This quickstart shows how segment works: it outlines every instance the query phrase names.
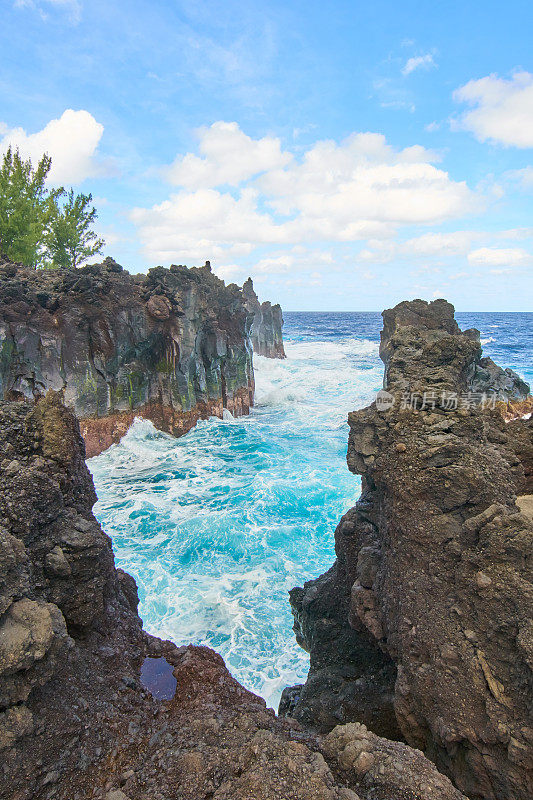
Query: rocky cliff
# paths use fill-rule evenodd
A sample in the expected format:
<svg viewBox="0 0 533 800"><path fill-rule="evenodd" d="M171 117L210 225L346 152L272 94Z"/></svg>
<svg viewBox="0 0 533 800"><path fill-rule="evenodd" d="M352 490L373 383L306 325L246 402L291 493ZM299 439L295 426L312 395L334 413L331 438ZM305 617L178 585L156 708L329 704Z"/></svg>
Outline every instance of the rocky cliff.
<svg viewBox="0 0 533 800"><path fill-rule="evenodd" d="M263 702L232 679L220 657L208 648L175 646L144 633L137 612L137 593L134 579L114 566L111 544L91 512L95 496L76 419L61 403L58 395L51 393L34 403L26 400L0 404L0 795L6 800L253 800L465 800L420 752L400 743L383 740L358 724L338 727L322 740L305 731L296 721L276 718Z"/></svg>
<svg viewBox="0 0 533 800"><path fill-rule="evenodd" d="M279 304L272 305L268 300L261 304L253 287L252 279L248 278L241 289L246 307L253 316L253 320L250 334L254 351L263 356L274 358L285 358L282 333L283 321L282 311Z"/></svg>
<svg viewBox="0 0 533 800"><path fill-rule="evenodd" d="M518 420L507 425L496 407L493 411L490 390L516 378L482 361L478 331L460 332L449 303L412 301L385 312L380 352L385 365L385 392L371 406L349 415L348 466L362 477L362 495L356 506L343 517L335 533L337 561L328 574L291 592L297 640L311 652L311 669L307 685L286 690L281 709L317 729L327 729L339 721L362 720L375 730L397 736L421 750L469 797L487 800L525 800L532 797L533 735L531 704L533 697L533 592L532 577L533 525L530 499L532 439L531 420Z"/></svg>
<svg viewBox="0 0 533 800"><path fill-rule="evenodd" d="M281 328L274 319L266 320L265 304L252 307L236 285L226 286L206 267L189 269L182 266L150 269L147 275L131 275L109 258L102 264L87 266L77 270L48 270L35 272L5 261L0 264L0 397L34 397L50 389L64 391L65 401L79 417L89 457L97 454L121 437L137 415L151 420L158 428L178 436L191 428L199 418L222 415L225 408L236 416L248 413L253 402L254 386L250 329L260 331L261 353L270 355L265 342L275 339L282 351Z"/></svg>

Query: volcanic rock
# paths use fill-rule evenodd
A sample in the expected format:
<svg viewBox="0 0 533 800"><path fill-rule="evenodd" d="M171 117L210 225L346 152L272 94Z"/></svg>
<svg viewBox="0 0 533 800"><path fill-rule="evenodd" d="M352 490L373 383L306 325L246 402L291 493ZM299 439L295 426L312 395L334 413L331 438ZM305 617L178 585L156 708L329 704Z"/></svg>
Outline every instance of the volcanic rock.
<svg viewBox="0 0 533 800"><path fill-rule="evenodd" d="M206 647L179 647L144 633L137 611L138 594L132 577L115 568L110 540L101 530L91 511L95 496L91 478L84 461L84 448L76 420L54 392L36 401L0 402L0 717L0 798L16 800L242 800L376 800L385 786L388 800L416 799L420 785L438 786L440 793L424 795L442 800L457 800L458 794L423 756L362 731L337 729L325 743L302 729L296 721L276 718L265 702L242 687L228 672L221 657ZM155 697L142 666L146 660L163 662L173 670L173 696ZM353 739L371 760L360 757L349 763ZM16 460L17 469L5 469Z"/></svg>
<svg viewBox="0 0 533 800"><path fill-rule="evenodd" d="M279 304L272 305L268 300L260 304L251 279L249 277L242 287L242 294L246 307L253 316L253 320L250 332L253 350L260 355L272 358L285 358L282 333L283 321L282 311Z"/></svg>
<svg viewBox="0 0 533 800"><path fill-rule="evenodd" d="M533 589L532 580L533 522L517 504L517 497L531 493L532 421L520 419L506 425L498 409L474 397L475 392L508 391L499 379L503 371L489 367L494 386L487 384L477 331L460 332L449 303L412 301L385 312L380 352L385 365L385 386L394 401L387 410L373 405L349 415L348 467L362 476L362 499L342 519L335 533L337 561L327 574L291 592L297 638L312 654L308 682L297 693L292 686L290 715L321 731L333 726L333 720L363 722L373 730L395 736L391 716L407 743L423 751L467 796L481 800L525 800L532 797L533 729L531 722L533 633ZM377 695L372 704L381 713L372 720L363 687Z"/></svg>
<svg viewBox="0 0 533 800"><path fill-rule="evenodd" d="M188 431L201 417L222 416L225 408L235 416L247 414L253 403L254 385L250 331L260 331L259 340L276 342L276 348L263 347L262 354L278 356L283 350L281 335L281 310L269 313L270 304L250 306L249 297L233 284L227 287L208 268L160 267L149 270L147 275L131 275L109 257L102 263L71 270L31 270L4 260L0 264L0 398L38 397L50 389L63 392L64 400L79 418L89 458L119 440L137 416L151 420L157 428L178 436Z"/></svg>

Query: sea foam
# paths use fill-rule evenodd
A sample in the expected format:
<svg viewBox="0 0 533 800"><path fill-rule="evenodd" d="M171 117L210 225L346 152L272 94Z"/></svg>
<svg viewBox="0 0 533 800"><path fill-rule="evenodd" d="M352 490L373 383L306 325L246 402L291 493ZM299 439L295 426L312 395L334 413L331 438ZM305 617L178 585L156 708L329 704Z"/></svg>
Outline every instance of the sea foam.
<svg viewBox="0 0 533 800"><path fill-rule="evenodd" d="M365 405L382 383L376 342L348 338L336 341L286 342L287 360L273 360L255 356L256 405L250 417L202 420L196 428L178 440L157 431L149 421L137 420L121 442L90 462L99 499L94 512L112 538L117 563L135 576L139 587L141 616L148 631L181 644L191 642L209 645L222 654L230 670L245 685L265 697L274 708L285 685L305 680L309 658L295 643L287 591L326 570L334 561L333 532L341 514L353 505L359 492L359 480L346 470L347 411Z"/></svg>
<svg viewBox="0 0 533 800"><path fill-rule="evenodd" d="M378 356L380 314L287 314L286 361L255 357L256 405L249 417L235 419L230 415L201 422L180 440L161 433L145 420L137 420L121 442L90 462L99 500L94 511L111 537L118 564L134 575L139 587L141 616L148 631L181 644L192 642L209 645L222 654L230 670L246 686L265 697L275 708L283 686L304 680L308 667L307 655L295 643L288 597L289 589L323 573L334 561L333 533L341 515L354 504L360 489L359 479L348 472L345 460L348 433L347 412L366 405L381 386L383 367ZM498 328L493 337L484 333L485 354L532 380L530 344L533 330L533 314L458 314L461 328Z"/></svg>

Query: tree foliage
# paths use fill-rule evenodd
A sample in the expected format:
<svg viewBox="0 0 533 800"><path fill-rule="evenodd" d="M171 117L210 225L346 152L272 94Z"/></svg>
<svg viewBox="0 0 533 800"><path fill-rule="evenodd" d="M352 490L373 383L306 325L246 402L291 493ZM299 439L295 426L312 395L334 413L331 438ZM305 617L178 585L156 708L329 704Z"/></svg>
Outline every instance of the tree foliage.
<svg viewBox="0 0 533 800"><path fill-rule="evenodd" d="M57 212L57 199L62 193L63 189L48 190L45 186L45 181L51 166L51 160L46 154L42 157L36 169L32 167L31 160L23 161L18 150L14 151L10 147L4 155L0 172L0 252L15 261L20 261L28 266L37 267L45 260L44 241L52 220Z"/></svg>
<svg viewBox="0 0 533 800"><path fill-rule="evenodd" d="M51 167L51 158L45 154L34 169L30 159L24 160L18 151L10 147L4 155L0 168L0 254L33 268L48 267L77 267L87 259L101 251L104 243L91 228L97 217L96 209L92 205L92 195L79 194L75 195L73 189L66 193L63 187L49 189L45 182Z"/></svg>
<svg viewBox="0 0 533 800"><path fill-rule="evenodd" d="M92 204L92 195L79 194L75 196L72 188L68 193L62 208L54 218L46 240L47 252L54 266L75 268L92 256L100 252L104 244L104 240L97 237L91 227L97 216L96 208Z"/></svg>

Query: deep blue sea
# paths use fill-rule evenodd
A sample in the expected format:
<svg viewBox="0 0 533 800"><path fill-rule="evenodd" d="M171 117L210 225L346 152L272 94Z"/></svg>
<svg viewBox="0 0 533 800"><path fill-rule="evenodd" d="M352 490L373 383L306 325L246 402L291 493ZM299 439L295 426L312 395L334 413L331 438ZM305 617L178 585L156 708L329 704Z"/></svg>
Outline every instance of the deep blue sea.
<svg viewBox="0 0 533 800"><path fill-rule="evenodd" d="M147 421L137 420L121 442L89 462L99 499L94 512L112 538L117 564L133 574L139 587L141 616L148 631L179 643L207 644L223 655L230 670L244 685L262 695L275 709L284 686L305 680L309 658L295 643L288 597L289 589L329 569L334 559L333 531L341 515L354 504L360 490L360 480L348 472L345 461L348 431L346 420L348 411L365 406L382 384L382 364L378 356L380 313L285 313L286 361L255 357L256 405L250 417L206 420L179 440L160 433ZM510 366L533 384L533 313L464 313L456 315L462 328L475 327L481 331L484 353L503 366Z"/></svg>

